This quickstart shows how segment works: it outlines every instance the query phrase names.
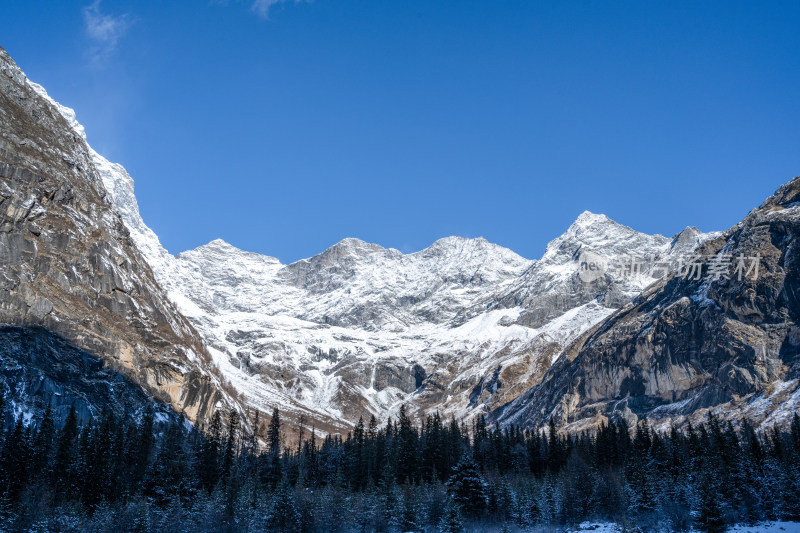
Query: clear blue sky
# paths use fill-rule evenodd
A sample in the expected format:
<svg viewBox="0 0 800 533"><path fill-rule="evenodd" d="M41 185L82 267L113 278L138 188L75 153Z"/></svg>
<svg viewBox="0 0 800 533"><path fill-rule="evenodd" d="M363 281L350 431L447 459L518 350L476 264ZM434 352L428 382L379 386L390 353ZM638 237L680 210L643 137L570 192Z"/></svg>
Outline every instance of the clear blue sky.
<svg viewBox="0 0 800 533"><path fill-rule="evenodd" d="M54 98L76 110L93 147L113 161L122 163L133 176L142 215L173 254L220 237L242 248L275 256L286 262L313 255L345 237L354 237L413 252L446 235L483 236L532 259L541 256L547 241L561 233L582 210L600 212L642 231L671 235L690 224L709 231L729 227L800 170L800 2L592 2L356 0L258 1L59 2L27 0L6 2L0 8L0 42L34 81L43 84Z"/></svg>

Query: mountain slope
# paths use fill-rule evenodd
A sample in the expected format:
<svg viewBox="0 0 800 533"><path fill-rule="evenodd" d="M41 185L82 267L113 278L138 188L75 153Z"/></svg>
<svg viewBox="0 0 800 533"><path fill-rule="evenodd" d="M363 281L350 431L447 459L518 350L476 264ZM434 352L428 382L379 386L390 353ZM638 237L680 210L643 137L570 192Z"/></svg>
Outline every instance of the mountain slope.
<svg viewBox="0 0 800 533"><path fill-rule="evenodd" d="M608 418L625 417L631 422L642 416L666 422L702 415L709 409L724 417L748 416L758 423L770 424L785 421L787 413L800 406L798 351L800 347L799 301L800 265L797 244L800 233L800 178L793 179L728 232L704 243L696 253L701 275L689 270L672 272L640 298L573 343L541 383L493 414L497 422L539 426L552 417L578 428L596 424Z"/></svg>
<svg viewBox="0 0 800 533"><path fill-rule="evenodd" d="M219 401L223 400L222 379L209 363L209 357L192 325L180 314L159 285L149 265L132 239L130 227L114 206L103 181L97 155L87 145L71 112L51 101L41 88L29 82L4 50L0 49L0 242L0 323L17 326L39 326L56 334L89 353L102 356L107 363L193 419L203 420Z"/></svg>

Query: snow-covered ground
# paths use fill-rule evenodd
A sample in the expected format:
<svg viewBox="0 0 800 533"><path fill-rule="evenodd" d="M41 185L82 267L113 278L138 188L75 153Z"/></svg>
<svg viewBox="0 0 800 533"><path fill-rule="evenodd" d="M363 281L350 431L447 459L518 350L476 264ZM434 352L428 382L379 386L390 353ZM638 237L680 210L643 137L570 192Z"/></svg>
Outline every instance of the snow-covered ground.
<svg viewBox="0 0 800 533"><path fill-rule="evenodd" d="M752 526L740 525L733 527L728 530L729 532L746 533L779 533L777 532L793 533L800 532L800 523L796 522L781 522L764 522Z"/></svg>
<svg viewBox="0 0 800 533"><path fill-rule="evenodd" d="M735 526L728 529L728 533L777 533L781 532L786 533L793 533L800 532L800 523L796 522L764 522L752 526L740 525ZM570 533L577 532L586 532L591 531L595 533L619 533L625 530L617 524L606 522L583 522L575 529L568 530Z"/></svg>

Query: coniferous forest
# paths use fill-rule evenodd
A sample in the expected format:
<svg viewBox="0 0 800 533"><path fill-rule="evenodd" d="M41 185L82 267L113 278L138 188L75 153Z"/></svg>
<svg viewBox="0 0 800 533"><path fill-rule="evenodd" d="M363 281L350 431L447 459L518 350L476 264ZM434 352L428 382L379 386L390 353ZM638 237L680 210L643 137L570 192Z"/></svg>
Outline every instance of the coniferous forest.
<svg viewBox="0 0 800 533"><path fill-rule="evenodd" d="M432 415L416 426L405 413L379 427L375 420L360 423L350 435L319 438L313 430L291 441L283 437L277 409L265 427L257 424L259 439L241 432L237 412L217 413L203 432L181 420L167 422L147 411L136 423L107 414L80 427L74 411L57 425L48 409L42 418L23 425L21 420L4 432L0 444L0 531L109 531L320 532L541 531L572 526L586 520L613 521L630 530L681 530L724 531L728 525L771 520L800 520L800 419L796 414L789 428L760 434L747 424L737 428L711 417L704 424L660 434L643 423L630 429L622 421L579 436L561 436L553 424L534 432L513 427L489 428L481 417L470 427Z"/></svg>

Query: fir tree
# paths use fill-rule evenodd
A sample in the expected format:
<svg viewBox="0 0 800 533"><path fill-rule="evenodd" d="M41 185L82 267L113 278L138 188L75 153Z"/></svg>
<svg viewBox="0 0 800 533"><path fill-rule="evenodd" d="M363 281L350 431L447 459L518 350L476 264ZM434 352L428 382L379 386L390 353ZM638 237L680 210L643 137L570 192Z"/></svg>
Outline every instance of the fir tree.
<svg viewBox="0 0 800 533"><path fill-rule="evenodd" d="M274 531L284 533L295 533L301 531L302 526L301 515L296 506L291 490L287 484L282 483L274 495L272 499L269 511L266 518L266 524L270 531Z"/></svg>
<svg viewBox="0 0 800 533"><path fill-rule="evenodd" d="M790 430L792 446L795 453L800 455L800 416L798 413L794 413L791 424Z"/></svg>
<svg viewBox="0 0 800 533"><path fill-rule="evenodd" d="M280 455L280 444L281 438L280 429L281 423L279 409L274 408L267 432L267 453L271 454Z"/></svg>
<svg viewBox="0 0 800 533"><path fill-rule="evenodd" d="M56 432L51 410L49 402L45 412L39 425L33 445L34 457L33 471L37 474L41 473L48 475L49 463Z"/></svg>
<svg viewBox="0 0 800 533"><path fill-rule="evenodd" d="M222 428L221 415L219 411L216 411L212 417L207 436L203 439L201 452L198 464L198 473L204 487L209 493L214 489L219 479L220 473L220 455Z"/></svg>
<svg viewBox="0 0 800 533"><path fill-rule="evenodd" d="M78 433L77 418L74 403L70 409L64 425L61 430L59 436L54 461L53 473L57 494L64 496L71 490L72 486L71 474L74 469L76 446L76 440Z"/></svg>
<svg viewBox="0 0 800 533"><path fill-rule="evenodd" d="M696 521L696 525L699 530L711 533L723 533L727 528L717 499L716 488L713 483L707 480L701 485L700 500L700 507Z"/></svg>
<svg viewBox="0 0 800 533"><path fill-rule="evenodd" d="M150 458L153 450L154 444L153 428L154 422L154 414L151 406L148 405L143 414L138 430L137 438L132 450L135 460L132 476L133 476L132 483L137 486L143 478L150 462Z"/></svg>
<svg viewBox="0 0 800 533"><path fill-rule="evenodd" d="M417 471L418 434L407 414L405 406L401 406L399 414L398 425L398 434L397 478L402 483L415 481Z"/></svg>
<svg viewBox="0 0 800 533"><path fill-rule="evenodd" d="M0 487L4 487L12 501L17 501L22 491L30 469L32 456L29 429L25 427L22 417L20 415L13 429L8 432L6 436L0 459L2 477Z"/></svg>
<svg viewBox="0 0 800 533"><path fill-rule="evenodd" d="M439 531L442 533L462 533L464 530L464 526L459 505L455 498L452 497L448 499L444 512L444 516L439 524Z"/></svg>
<svg viewBox="0 0 800 533"><path fill-rule="evenodd" d="M726 524L756 522L765 519L800 520L800 455L795 448L798 418L785 431L779 428L760 435L746 422L739 431L711 416L706 424L661 434L641 423L632 441L623 423L602 425L595 434L559 435L554 423L542 432L511 427L488 429L484 420L477 420L472 432L452 420L445 426L437 413L416 428L405 413L379 429L374 417L366 427L362 419L346 439L328 434L320 446L314 430L296 446L281 448L279 415L272 418L272 445L259 453L249 436L240 438L237 415L230 414L224 431L220 413L215 414L206 433L186 427L182 419L163 420L155 431L150 411L138 422L120 420L110 412L79 427L74 406L61 429L56 431L49 410L36 420L19 419L0 438L0 529L89 531L139 528L143 531L211 529L215 530L326 531L383 531L462 530L464 513L471 522L491 531L511 521L526 529L543 524L561 527L589 517L685 530L692 525L705 531L721 531ZM446 486L440 483L442 469L449 475ZM133 481L139 468L146 472L140 481Z"/></svg>
<svg viewBox="0 0 800 533"><path fill-rule="evenodd" d="M230 408L228 416L228 432L222 462L222 475L225 479L229 476L237 451L237 444L239 425L239 414L234 408Z"/></svg>
<svg viewBox="0 0 800 533"><path fill-rule="evenodd" d="M8 493L6 491L0 490L0 531L11 531L16 517L14 511L14 507Z"/></svg>
<svg viewBox="0 0 800 533"><path fill-rule="evenodd" d="M273 487L277 485L283 477L281 459L281 425L280 414L277 408L275 408L267 430L267 453L264 459L264 465L262 474L262 478L269 486Z"/></svg>
<svg viewBox="0 0 800 533"><path fill-rule="evenodd" d="M465 453L458 464L454 467L453 472L446 484L455 501L466 514L477 517L487 508L487 485L480 472L473 458Z"/></svg>

